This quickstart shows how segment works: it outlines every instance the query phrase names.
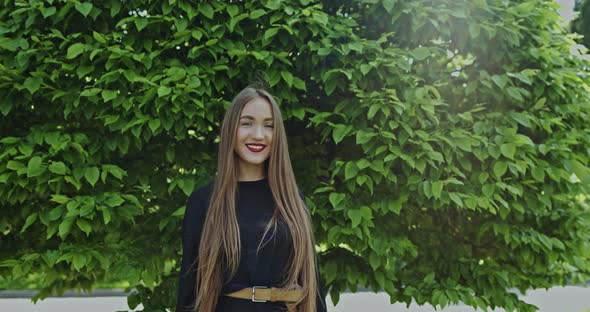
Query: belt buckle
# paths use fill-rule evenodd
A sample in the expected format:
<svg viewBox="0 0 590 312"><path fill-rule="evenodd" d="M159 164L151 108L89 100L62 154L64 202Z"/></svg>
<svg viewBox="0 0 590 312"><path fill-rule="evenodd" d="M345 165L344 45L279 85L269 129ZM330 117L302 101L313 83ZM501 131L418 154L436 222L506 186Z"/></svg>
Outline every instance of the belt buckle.
<svg viewBox="0 0 590 312"><path fill-rule="evenodd" d="M269 287L265 286L252 286L252 296L251 301L254 302L267 302L267 300L256 300L255 297L255 292L257 288L260 289L266 289Z"/></svg>

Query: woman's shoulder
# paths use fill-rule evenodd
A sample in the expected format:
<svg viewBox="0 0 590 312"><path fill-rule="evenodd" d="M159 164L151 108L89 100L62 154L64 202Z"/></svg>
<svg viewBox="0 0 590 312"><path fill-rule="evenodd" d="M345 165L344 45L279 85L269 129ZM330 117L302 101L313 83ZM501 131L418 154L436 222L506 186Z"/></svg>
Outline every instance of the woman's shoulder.
<svg viewBox="0 0 590 312"><path fill-rule="evenodd" d="M212 181L194 190L190 195L187 202L187 208L186 214L195 215L204 215L208 207L211 194L213 186L213 182Z"/></svg>

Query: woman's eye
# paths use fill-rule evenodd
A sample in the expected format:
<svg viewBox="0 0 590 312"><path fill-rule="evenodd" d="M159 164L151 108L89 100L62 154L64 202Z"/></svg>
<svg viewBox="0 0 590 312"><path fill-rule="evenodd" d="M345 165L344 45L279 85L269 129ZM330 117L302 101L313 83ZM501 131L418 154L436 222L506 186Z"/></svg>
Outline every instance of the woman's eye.
<svg viewBox="0 0 590 312"><path fill-rule="evenodd" d="M243 126L247 126L252 124L251 123L242 123Z"/></svg>
<svg viewBox="0 0 590 312"><path fill-rule="evenodd" d="M272 128L273 128L273 125L266 125L267 127Z"/></svg>

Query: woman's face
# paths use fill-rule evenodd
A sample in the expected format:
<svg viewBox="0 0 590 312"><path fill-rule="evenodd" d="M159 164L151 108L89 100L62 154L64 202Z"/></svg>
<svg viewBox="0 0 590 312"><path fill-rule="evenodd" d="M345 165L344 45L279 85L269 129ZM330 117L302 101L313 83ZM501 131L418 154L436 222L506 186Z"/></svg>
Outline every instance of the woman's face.
<svg viewBox="0 0 590 312"><path fill-rule="evenodd" d="M245 104L240 115L236 137L235 151L239 157L240 165L251 166L263 165L264 161L269 157L271 148L273 141L273 133L274 129L272 110L270 103L265 99L260 97L256 97Z"/></svg>

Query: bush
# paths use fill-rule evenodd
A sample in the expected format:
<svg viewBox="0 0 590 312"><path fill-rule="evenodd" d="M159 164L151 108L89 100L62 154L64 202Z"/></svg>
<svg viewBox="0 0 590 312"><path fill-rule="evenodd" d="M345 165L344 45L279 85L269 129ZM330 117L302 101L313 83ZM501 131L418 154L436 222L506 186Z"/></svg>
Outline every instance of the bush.
<svg viewBox="0 0 590 312"><path fill-rule="evenodd" d="M294 166L314 217L320 252L321 271L333 302L338 302L340 292L361 286L388 292L392 301L427 303L442 307L461 301L473 307L503 307L507 310L532 311L537 309L508 291L583 282L590 274L589 154L590 150L588 63L570 54L571 37L564 35L553 1L414 1L370 0L347 2L302 0L249 2L111 1L96 3L72 1L4 2L0 14L0 111L2 115L0 147L0 185L1 271L16 280L33 273L41 276L40 298L69 289L89 290L101 280L123 279L139 291L128 296L130 309L141 303L149 311L173 307L180 256L180 223L188 193L213 178L220 121L231 98L248 83L263 78L280 101L287 127Z"/></svg>

